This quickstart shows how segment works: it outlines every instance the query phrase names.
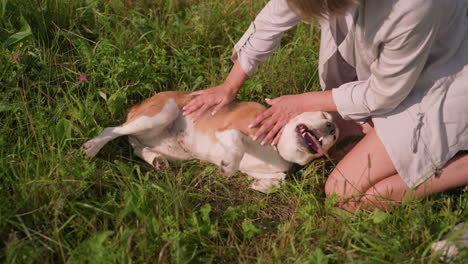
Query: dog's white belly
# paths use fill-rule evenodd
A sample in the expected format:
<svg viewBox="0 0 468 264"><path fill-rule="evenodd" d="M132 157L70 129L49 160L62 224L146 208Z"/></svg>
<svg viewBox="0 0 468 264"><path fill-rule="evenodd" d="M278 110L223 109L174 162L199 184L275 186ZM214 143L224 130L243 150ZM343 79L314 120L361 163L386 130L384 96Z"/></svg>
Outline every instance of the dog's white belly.
<svg viewBox="0 0 468 264"><path fill-rule="evenodd" d="M146 131L144 133L133 135L138 141L142 147L145 147L149 150L153 151L162 155L170 161L179 160L187 160L195 158L187 142L186 120L181 114L174 120L174 122L167 127L160 133L154 133Z"/></svg>
<svg viewBox="0 0 468 264"><path fill-rule="evenodd" d="M208 161L213 163L219 165L223 159L223 153L225 153L225 147L219 142L214 141L211 137L202 133L194 131L193 126L193 122L189 119L179 114L173 122L160 133L152 133L147 131L138 135L133 136L138 139L141 146L162 155L170 161L179 160L185 160L196 159Z"/></svg>
<svg viewBox="0 0 468 264"><path fill-rule="evenodd" d="M183 140L183 136L178 136L172 134L165 130L161 135L161 137L151 143L149 148L153 151L158 153L166 157L169 161L180 160L185 160L194 159L193 154L189 151L181 144L181 140Z"/></svg>

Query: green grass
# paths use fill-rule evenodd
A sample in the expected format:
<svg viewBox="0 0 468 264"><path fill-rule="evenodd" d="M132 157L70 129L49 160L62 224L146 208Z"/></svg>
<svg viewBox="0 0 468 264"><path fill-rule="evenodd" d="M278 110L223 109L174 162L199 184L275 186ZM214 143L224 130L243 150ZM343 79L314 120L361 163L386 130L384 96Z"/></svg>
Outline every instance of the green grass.
<svg viewBox="0 0 468 264"><path fill-rule="evenodd" d="M291 176L286 186L268 196L248 189L249 181L242 173L229 180L224 179L214 166L193 161L173 163L168 171L158 172L134 156L128 143L122 138L109 143L93 161L85 160L79 147L84 141L97 135L104 127L118 124L124 120L127 108L157 92L168 90L193 90L211 87L223 81L231 66L230 57L233 46L266 1L238 0L0 0L0 221L0 262L11 263L341 263L437 263L437 257L430 250L430 245L457 223L467 219L468 194L460 189L404 204L389 211L360 212L355 215L344 214L332 206L333 198L324 198L325 175L333 168L330 161L316 161ZM261 66L239 95L241 99L262 102L264 98L317 89L318 30L310 25L301 24L285 35L280 48L270 60ZM89 82L79 82L80 74L86 74Z"/></svg>

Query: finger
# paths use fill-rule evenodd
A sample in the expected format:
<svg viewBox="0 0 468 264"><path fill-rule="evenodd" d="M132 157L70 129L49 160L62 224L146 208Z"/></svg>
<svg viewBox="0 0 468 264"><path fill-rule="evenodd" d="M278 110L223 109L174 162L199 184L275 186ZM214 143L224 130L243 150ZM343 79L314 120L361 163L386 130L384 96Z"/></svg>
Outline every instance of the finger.
<svg viewBox="0 0 468 264"><path fill-rule="evenodd" d="M256 140L260 138L275 125L276 121L271 119L269 120L261 125L261 126L257 131L255 134L253 139Z"/></svg>
<svg viewBox="0 0 468 264"><path fill-rule="evenodd" d="M211 106L212 105L207 104L204 104L195 114L191 117L193 122L195 123Z"/></svg>
<svg viewBox="0 0 468 264"><path fill-rule="evenodd" d="M273 110L272 112L271 108L262 113L256 117L254 121L251 122L248 126L248 128L252 128L257 126L264 120L269 117L273 115Z"/></svg>
<svg viewBox="0 0 468 264"><path fill-rule="evenodd" d="M202 101L203 103L202 98L196 97L192 99L183 107L183 111L184 110L191 108L195 105L201 103Z"/></svg>
<svg viewBox="0 0 468 264"><path fill-rule="evenodd" d="M201 107L206 104L210 104L209 100L208 102L204 97L199 97L192 100L183 108L184 112L188 112L188 114L189 114L196 111Z"/></svg>
<svg viewBox="0 0 468 264"><path fill-rule="evenodd" d="M205 104L207 104L206 103L200 100L192 100L184 107L183 108L183 112L184 110L183 116L186 116L194 112Z"/></svg>
<svg viewBox="0 0 468 264"><path fill-rule="evenodd" d="M211 113L211 115L215 115L222 107L226 105L226 102L222 101L222 102L216 105Z"/></svg>
<svg viewBox="0 0 468 264"><path fill-rule="evenodd" d="M200 91L196 91L189 93L189 96L194 96L203 95L201 94L205 93L206 90L198 90Z"/></svg>
<svg viewBox="0 0 468 264"><path fill-rule="evenodd" d="M197 102L204 99L203 98L202 94L203 95L205 91L203 90L194 92L188 94L189 97L192 97L188 103L184 107L185 109L188 105L189 106L195 102Z"/></svg>
<svg viewBox="0 0 468 264"><path fill-rule="evenodd" d="M277 122L273 128L270 131L264 139L262 140L261 145L268 143L275 137L282 127L281 123L279 122Z"/></svg>
<svg viewBox="0 0 468 264"><path fill-rule="evenodd" d="M282 98L280 97L278 97L274 99L267 98L265 99L266 103L272 106L273 105L277 103L278 99Z"/></svg>
<svg viewBox="0 0 468 264"><path fill-rule="evenodd" d="M276 135L272 143L273 147L274 146L278 144L280 139L282 135L284 130L284 125L281 129Z"/></svg>

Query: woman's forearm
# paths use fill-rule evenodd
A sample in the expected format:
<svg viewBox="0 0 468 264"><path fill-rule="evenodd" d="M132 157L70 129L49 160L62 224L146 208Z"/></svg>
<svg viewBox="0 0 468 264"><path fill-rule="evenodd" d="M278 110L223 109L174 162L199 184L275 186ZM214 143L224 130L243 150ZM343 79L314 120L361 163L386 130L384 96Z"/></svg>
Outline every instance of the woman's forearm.
<svg viewBox="0 0 468 264"><path fill-rule="evenodd" d="M303 106L303 112L320 111L335 112L337 111L337 107L333 99L331 89L326 91L314 92L310 92L298 95L301 99L299 103Z"/></svg>
<svg viewBox="0 0 468 264"><path fill-rule="evenodd" d="M235 94L237 94L237 93L244 83L248 78L248 76L243 70L240 65L240 61L236 60L233 66L224 83L228 89Z"/></svg>

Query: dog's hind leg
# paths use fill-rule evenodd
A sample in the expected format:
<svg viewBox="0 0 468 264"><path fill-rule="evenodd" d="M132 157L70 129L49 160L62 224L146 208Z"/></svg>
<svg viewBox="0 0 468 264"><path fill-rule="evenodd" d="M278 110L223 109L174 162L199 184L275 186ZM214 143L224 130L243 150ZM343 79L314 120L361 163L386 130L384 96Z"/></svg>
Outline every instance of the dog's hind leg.
<svg viewBox="0 0 468 264"><path fill-rule="evenodd" d="M134 150L134 154L136 155L145 161L153 167L158 170L164 170L168 168L169 167L169 163L167 159L162 155L159 153L154 151L147 147L141 145L136 138L135 138L131 136L129 138L129 142L133 148Z"/></svg>
<svg viewBox="0 0 468 264"><path fill-rule="evenodd" d="M98 136L90 140L83 144L83 148L86 154L86 157L90 158L94 157L105 144L114 139L120 136L129 135L136 135L143 134L150 131L153 136L159 135L164 129L176 119L180 111L180 110L176 103L172 99L168 99L159 113L152 116L145 116L144 113L138 117L120 126L105 128L103 132Z"/></svg>

